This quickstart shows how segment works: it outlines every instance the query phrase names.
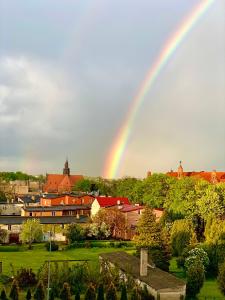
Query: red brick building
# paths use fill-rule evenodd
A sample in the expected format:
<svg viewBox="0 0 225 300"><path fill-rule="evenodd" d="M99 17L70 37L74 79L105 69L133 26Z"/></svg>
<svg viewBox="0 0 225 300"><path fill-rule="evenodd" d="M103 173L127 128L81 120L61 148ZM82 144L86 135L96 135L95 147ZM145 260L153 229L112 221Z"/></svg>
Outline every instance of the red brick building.
<svg viewBox="0 0 225 300"><path fill-rule="evenodd" d="M65 165L63 170L63 174L47 174L46 179L46 183L43 188L43 191L49 193L68 193L72 191L72 187L74 186L76 182L83 179L83 176L81 175L70 175L70 169L68 164L68 160L66 160Z"/></svg>
<svg viewBox="0 0 225 300"><path fill-rule="evenodd" d="M198 172L195 171L187 172L184 171L180 161L180 164L177 171L178 172L171 171L167 173L166 174L170 176L175 177L179 179L183 177L194 177L198 178L203 179L214 184L221 182L225 182L225 172L217 172L214 170L211 172L200 171Z"/></svg>

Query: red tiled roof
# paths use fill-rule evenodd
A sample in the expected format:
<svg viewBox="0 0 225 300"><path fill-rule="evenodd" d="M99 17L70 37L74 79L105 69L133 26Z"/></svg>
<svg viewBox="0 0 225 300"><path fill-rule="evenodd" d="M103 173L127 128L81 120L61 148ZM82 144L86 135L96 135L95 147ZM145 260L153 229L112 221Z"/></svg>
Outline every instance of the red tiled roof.
<svg viewBox="0 0 225 300"><path fill-rule="evenodd" d="M194 171L190 172L183 172L182 176L185 177L198 177L208 181L209 182L213 181L212 180L212 173L214 172L207 172L203 171L197 172ZM216 178L218 182L225 182L225 172L215 172ZM178 172L168 172L167 175L174 177L178 177Z"/></svg>
<svg viewBox="0 0 225 300"><path fill-rule="evenodd" d="M78 181L83 179L83 176L81 175L72 175L54 174L47 174L47 178L46 179L47 181L43 188L44 192L57 192L61 190L68 190L70 191L73 185Z"/></svg>
<svg viewBox="0 0 225 300"><path fill-rule="evenodd" d="M95 200L96 198L100 206L101 207L106 207L113 206L118 204L118 201L120 201L120 204L127 204L129 205L130 203L128 199L129 198L121 197L95 197Z"/></svg>

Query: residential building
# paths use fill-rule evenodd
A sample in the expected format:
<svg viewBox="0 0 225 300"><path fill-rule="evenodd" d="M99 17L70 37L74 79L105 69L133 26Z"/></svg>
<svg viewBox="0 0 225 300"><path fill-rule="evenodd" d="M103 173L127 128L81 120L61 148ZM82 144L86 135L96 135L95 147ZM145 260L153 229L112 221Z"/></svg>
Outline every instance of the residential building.
<svg viewBox="0 0 225 300"><path fill-rule="evenodd" d="M91 215L92 217L97 214L101 207L102 208L106 208L118 206L118 207L123 205L125 204L130 205L128 198L124 197L112 197L98 196L100 197L95 197L95 198L91 206Z"/></svg>

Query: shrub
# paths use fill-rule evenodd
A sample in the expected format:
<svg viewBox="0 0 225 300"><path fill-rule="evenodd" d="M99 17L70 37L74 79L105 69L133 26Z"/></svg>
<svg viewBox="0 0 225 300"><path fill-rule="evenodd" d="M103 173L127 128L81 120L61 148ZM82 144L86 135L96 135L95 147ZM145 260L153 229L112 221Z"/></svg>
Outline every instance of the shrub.
<svg viewBox="0 0 225 300"><path fill-rule="evenodd" d="M221 264L219 268L219 272L217 280L219 285L219 287L223 295L225 295L225 260L224 263Z"/></svg>
<svg viewBox="0 0 225 300"><path fill-rule="evenodd" d="M107 290L106 295L106 300L117 300L116 290L114 284L111 282Z"/></svg>
<svg viewBox="0 0 225 300"><path fill-rule="evenodd" d="M203 265L205 271L206 269L209 264L209 259L207 253L201 248L194 248L188 252L188 256L185 261L185 268L187 269L192 265L194 264L196 260L199 260Z"/></svg>
<svg viewBox="0 0 225 300"><path fill-rule="evenodd" d="M223 244L207 244L203 245L204 249L207 253L209 258L209 264L208 269L210 273L210 275L214 275L214 276L218 274L218 267L225 259L225 243Z"/></svg>
<svg viewBox="0 0 225 300"><path fill-rule="evenodd" d="M53 241L51 241L51 251L58 251L59 246L58 245L58 244ZM46 242L48 243L45 243L45 247L47 251L50 251L50 242Z"/></svg>
<svg viewBox="0 0 225 300"><path fill-rule="evenodd" d="M39 281L39 282L36 288L34 295L34 299L39 300L44 300L45 298L45 293L44 286L42 282L43 281Z"/></svg>
<svg viewBox="0 0 225 300"><path fill-rule="evenodd" d="M71 223L71 224L67 226L67 228L65 232L65 236L66 236L69 242L69 243L73 243L77 241L81 241L85 239L85 234L84 230L80 225L75 223Z"/></svg>
<svg viewBox="0 0 225 300"><path fill-rule="evenodd" d="M32 296L31 294L31 290L29 289L28 288L26 296L26 300L31 300Z"/></svg>
<svg viewBox="0 0 225 300"><path fill-rule="evenodd" d="M4 288L3 288L0 295L0 300L7 300L8 299Z"/></svg>
<svg viewBox="0 0 225 300"><path fill-rule="evenodd" d="M35 285L37 282L35 273L30 269L22 268L17 271L17 275L15 277L19 285L19 287L23 287L22 288Z"/></svg>
<svg viewBox="0 0 225 300"><path fill-rule="evenodd" d="M188 296L194 297L199 293L201 288L203 285L205 277L204 267L201 261L199 260L195 260L195 261L192 265L191 264L187 270L186 274L187 276L187 286L186 291Z"/></svg>
<svg viewBox="0 0 225 300"><path fill-rule="evenodd" d="M65 282L63 285L63 288L60 294L60 299L65 300L71 300L71 297L70 288L69 284Z"/></svg>
<svg viewBox="0 0 225 300"><path fill-rule="evenodd" d="M98 289L97 300L104 300L104 287L102 283L100 285L99 283Z"/></svg>
<svg viewBox="0 0 225 300"><path fill-rule="evenodd" d="M88 300L94 300L96 299L96 295L94 286L91 284L90 284L85 294L85 298L83 299Z"/></svg>
<svg viewBox="0 0 225 300"><path fill-rule="evenodd" d="M19 291L18 282L14 279L11 287L10 294L10 298L13 300L18 300L19 296Z"/></svg>

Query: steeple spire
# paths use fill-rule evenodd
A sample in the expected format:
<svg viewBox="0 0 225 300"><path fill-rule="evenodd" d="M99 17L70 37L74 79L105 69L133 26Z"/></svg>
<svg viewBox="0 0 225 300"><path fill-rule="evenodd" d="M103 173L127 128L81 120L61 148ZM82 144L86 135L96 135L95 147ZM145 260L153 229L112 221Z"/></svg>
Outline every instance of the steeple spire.
<svg viewBox="0 0 225 300"><path fill-rule="evenodd" d="M178 173L177 171L178 175L178 179L182 178L183 176L183 172L182 161L180 161L180 164L178 168Z"/></svg>
<svg viewBox="0 0 225 300"><path fill-rule="evenodd" d="M67 158L64 165L63 174L66 175L70 175L70 170L68 162L68 158Z"/></svg>

